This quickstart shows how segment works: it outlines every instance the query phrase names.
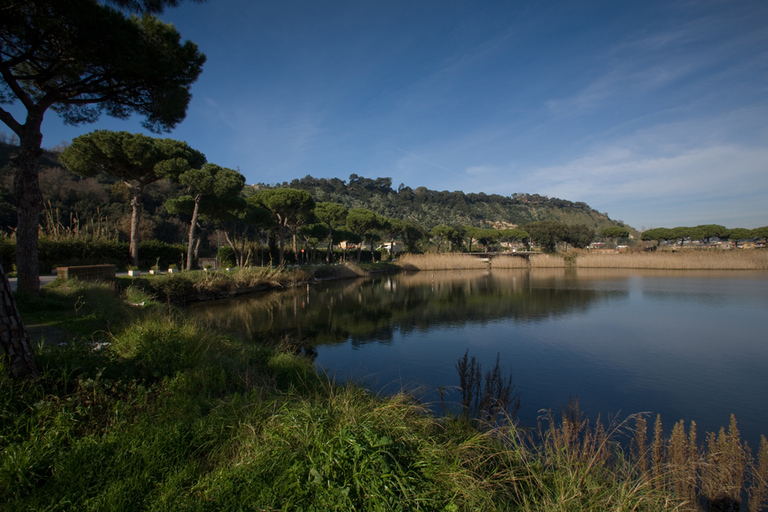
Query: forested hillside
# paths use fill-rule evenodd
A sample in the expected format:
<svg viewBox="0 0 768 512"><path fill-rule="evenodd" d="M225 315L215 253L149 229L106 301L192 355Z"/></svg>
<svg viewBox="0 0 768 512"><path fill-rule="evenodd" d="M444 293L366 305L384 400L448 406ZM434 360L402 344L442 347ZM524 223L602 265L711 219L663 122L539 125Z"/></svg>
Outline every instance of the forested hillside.
<svg viewBox="0 0 768 512"><path fill-rule="evenodd" d="M337 178L326 179L309 176L284 183L280 186L308 190L317 201L339 202L348 208L359 207L367 208L387 217L406 219L428 230L439 225L460 225L483 226L500 228L521 225L536 221L555 220L568 225L583 224L597 231L601 228L614 225L623 225L622 221L613 221L605 214L596 211L583 202L573 202L557 198L550 198L536 194L518 193L508 196L502 196L497 194L471 193L432 190L422 186L414 189L401 183L397 189L392 188L391 178L371 179L352 174L347 182ZM259 184L253 187L262 188L270 185Z"/></svg>
<svg viewBox="0 0 768 512"><path fill-rule="evenodd" d="M289 187L309 191L316 202L337 202L348 208L367 208L385 217L405 219L428 231L437 225L454 225L505 228L543 220L555 220L568 225L584 225L596 232L605 227L623 223L612 220L583 203L525 193L505 195L432 190L423 186L414 189L402 184L394 190L390 177L371 179L352 174L348 180L306 177L281 184L259 184L246 187L246 195L265 188ZM46 207L41 221L44 233L56 229L97 229L124 240L128 237L130 211L128 191L117 179L102 175L92 178L82 178L59 165L56 151L46 151L40 159L40 181ZM185 194L181 185L164 180L148 186L143 196L144 206L141 229L143 239L155 238L170 243L184 243L190 219L168 213L163 204L168 199ZM0 141L0 223L7 234L12 232L16 223L13 199L13 174L10 161L15 146Z"/></svg>

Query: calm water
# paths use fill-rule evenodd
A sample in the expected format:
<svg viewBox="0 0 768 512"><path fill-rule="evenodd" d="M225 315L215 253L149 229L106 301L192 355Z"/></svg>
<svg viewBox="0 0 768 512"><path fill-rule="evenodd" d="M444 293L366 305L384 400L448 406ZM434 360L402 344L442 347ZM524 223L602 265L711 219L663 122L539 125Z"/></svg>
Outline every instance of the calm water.
<svg viewBox="0 0 768 512"><path fill-rule="evenodd" d="M696 420L700 434L727 426L731 412L735 414L742 434L753 446L761 433L768 434L768 272L707 272L580 270L422 272L368 280L328 283L229 301L196 305L193 314L253 339L289 337L302 340L316 364L341 379L363 380L374 390L394 391L404 385L427 401L437 401L437 388L458 385L455 363L467 350L488 370L499 353L502 367L513 372L516 389L521 392L522 406L518 417L524 424L533 425L541 409L559 410L574 395L590 418L623 416L644 411L661 414L667 432L677 419Z"/></svg>

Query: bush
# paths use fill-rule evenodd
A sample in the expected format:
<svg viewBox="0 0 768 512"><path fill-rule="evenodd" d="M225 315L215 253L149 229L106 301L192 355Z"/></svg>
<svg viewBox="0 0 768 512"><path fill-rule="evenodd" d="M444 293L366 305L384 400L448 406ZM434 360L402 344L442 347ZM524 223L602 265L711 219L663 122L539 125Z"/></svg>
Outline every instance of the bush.
<svg viewBox="0 0 768 512"><path fill-rule="evenodd" d="M226 268L235 266L235 255L233 249L229 246L220 246L218 250L218 254L219 268Z"/></svg>

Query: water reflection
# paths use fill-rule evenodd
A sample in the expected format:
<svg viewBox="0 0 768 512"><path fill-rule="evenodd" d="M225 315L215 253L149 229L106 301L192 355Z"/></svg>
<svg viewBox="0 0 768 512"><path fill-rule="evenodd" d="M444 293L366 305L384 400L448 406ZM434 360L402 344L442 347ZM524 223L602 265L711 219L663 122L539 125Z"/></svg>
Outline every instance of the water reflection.
<svg viewBox="0 0 768 512"><path fill-rule="evenodd" d="M194 317L249 339L260 339L265 336L290 337L310 345L350 342L355 346L371 342L389 343L396 331L402 334L442 328L459 328L471 324L483 325L502 319L511 319L517 322L539 322L566 315L585 312L600 300L618 300L627 295L628 291L600 290L578 286L579 279L574 272L560 269L542 271L513 270L509 271L420 272L360 281L337 282L291 289L281 292L197 305L189 309Z"/></svg>
<svg viewBox="0 0 768 512"><path fill-rule="evenodd" d="M574 394L591 417L649 411L662 414L667 426L678 419L695 420L703 432L720 429L735 412L744 437L754 443L761 433L768 433L768 410L764 406L764 393L768 386L768 346L765 342L764 325L768 312L768 273L747 271L723 272L535 269L449 272L421 272L371 279L319 284L222 302L200 304L190 309L191 315L253 340L286 337L301 341L319 366L340 377L360 379L376 389L422 386L424 401L437 400L436 388L457 385L455 362L468 349L488 368L499 352L502 365L512 370L524 404L519 417L532 425L540 408L559 409Z"/></svg>

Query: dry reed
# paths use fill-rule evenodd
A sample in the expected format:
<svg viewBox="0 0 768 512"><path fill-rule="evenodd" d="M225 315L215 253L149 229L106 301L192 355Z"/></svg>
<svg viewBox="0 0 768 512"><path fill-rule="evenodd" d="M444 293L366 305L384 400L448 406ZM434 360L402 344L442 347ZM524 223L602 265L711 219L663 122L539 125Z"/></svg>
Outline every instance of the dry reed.
<svg viewBox="0 0 768 512"><path fill-rule="evenodd" d="M612 254L598 253L579 253L575 260L578 268L627 268L650 269L691 270L759 270L768 269L768 250L738 250L722 251L690 250L692 251L672 252L641 253L637 252Z"/></svg>
<svg viewBox="0 0 768 512"><path fill-rule="evenodd" d="M695 250L676 252L636 252L611 254L582 251L571 251L561 254L534 253L527 259L523 257L508 255L497 256L489 260L484 258L457 253L412 255L407 253L400 258L400 265L406 270L448 270L481 269L554 268L572 267L583 268L650 269L667 270L768 270L768 250L757 250L741 250L719 251Z"/></svg>
<svg viewBox="0 0 768 512"><path fill-rule="evenodd" d="M632 449L625 452L615 439L627 435L628 423L623 422L603 428L599 419L592 427L579 411L578 402L572 402L563 411L562 420L558 422L549 410L532 439L514 439L509 443L518 449L520 457L532 476L530 481L541 487L533 494L551 494L537 510L559 510L564 501L591 491L590 485L615 477L616 481L633 482L634 489L641 490L645 500L653 494L671 499L669 509L684 511L741 511L760 512L768 503L768 441L762 436L756 460L746 442L742 440L733 415L727 429L707 434L705 446L698 447L695 422L687 433L682 420L675 424L669 437L664 434L659 415L654 422L651 444L647 444L648 425L643 414L635 415ZM547 467L556 473L555 483L536 474ZM636 507L640 504L636 496L617 496L612 496L610 501L623 498ZM621 506L610 510L625 510ZM667 509L659 505L658 510Z"/></svg>
<svg viewBox="0 0 768 512"><path fill-rule="evenodd" d="M444 254L405 254L399 258L399 263L402 268L407 271L426 270L451 270L474 269L488 269L488 263L479 258L473 256L453 253L448 253Z"/></svg>
<svg viewBox="0 0 768 512"><path fill-rule="evenodd" d="M764 509L768 496L768 442L763 435L756 462L747 443L742 441L735 418L732 414L728 429L721 428L718 434L708 432L704 447L698 447L696 425L692 421L687 435L683 420L675 424L669 437L665 437L660 417L656 417L651 446L646 445L647 424L643 415L637 415L632 455L636 460L635 466L640 478L645 479L658 491L670 493L687 504L683 510L702 510L707 511L746 510L742 500L747 499L748 511L756 512Z"/></svg>

